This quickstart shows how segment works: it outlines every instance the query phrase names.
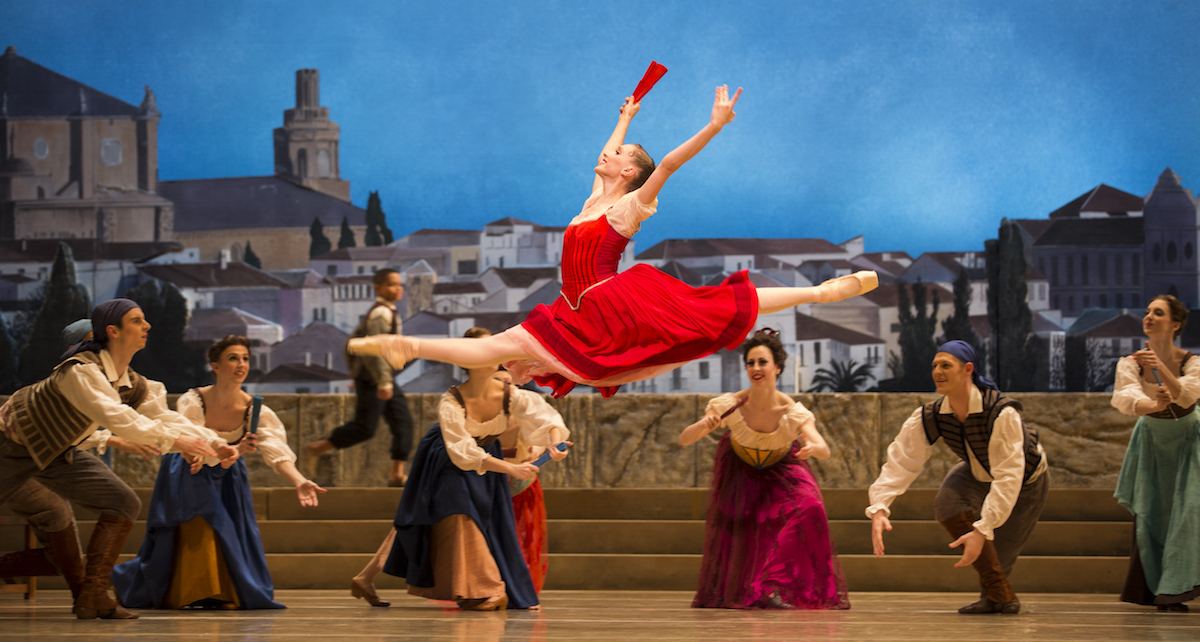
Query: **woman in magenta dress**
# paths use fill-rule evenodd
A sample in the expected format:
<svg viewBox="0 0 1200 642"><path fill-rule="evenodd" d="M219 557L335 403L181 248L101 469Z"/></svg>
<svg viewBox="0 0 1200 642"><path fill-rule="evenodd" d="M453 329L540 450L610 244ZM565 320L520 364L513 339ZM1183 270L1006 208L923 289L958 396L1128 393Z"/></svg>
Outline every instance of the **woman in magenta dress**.
<svg viewBox="0 0 1200 642"><path fill-rule="evenodd" d="M826 282L816 287L785 287L756 290L745 270L735 273L718 286L693 288L649 265L639 264L619 274L616 265L629 240L657 209L657 195L669 176L694 156L736 116L733 110L742 89L730 97L726 86L717 87L710 120L696 135L668 154L658 166L639 145L624 143L626 131L640 104L626 97L616 128L599 157L591 194L564 234L560 297L551 305L538 305L522 324L483 340L429 339L386 335L350 340L351 352L384 356L396 368L417 357L471 368L504 363L520 384L532 379L561 397L579 383L596 387L607 398L622 384L647 379L724 348L734 348L744 340L760 313L774 312L805 303L838 301L876 288L875 272L860 272Z"/></svg>
<svg viewBox="0 0 1200 642"><path fill-rule="evenodd" d="M682 445L690 445L723 424L730 429L719 442L715 458L701 571L693 607L756 609L848 609L847 585L831 539L821 493L807 463L808 458L827 459L831 450L817 430L812 412L774 387L787 355L775 331L766 329L758 331L742 348L751 385L750 389L721 395L709 401L704 419L686 428L679 439Z"/></svg>

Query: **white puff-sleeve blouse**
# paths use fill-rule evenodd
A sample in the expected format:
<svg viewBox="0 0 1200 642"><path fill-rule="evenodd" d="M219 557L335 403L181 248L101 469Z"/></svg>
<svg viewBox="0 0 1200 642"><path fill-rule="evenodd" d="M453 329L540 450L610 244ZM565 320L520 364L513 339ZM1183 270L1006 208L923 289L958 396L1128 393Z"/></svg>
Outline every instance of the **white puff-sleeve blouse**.
<svg viewBox="0 0 1200 642"><path fill-rule="evenodd" d="M530 448L549 448L568 438L570 434L561 416L539 393L515 388L510 393L509 417L502 411L490 419L480 422L466 415L465 409L450 392L444 393L439 403L438 413L443 439L447 453L453 463L460 469L484 474L483 463L490 455L478 444L477 439L502 434L508 427L510 418L518 426L518 441Z"/></svg>
<svg viewBox="0 0 1200 642"><path fill-rule="evenodd" d="M287 443L286 429L276 414L265 403L261 408L257 433L257 449L269 466L278 473L278 465L285 461L295 462L297 458ZM205 422L204 402L202 396L195 388L180 396L176 403L177 411L195 424L203 426ZM249 430L249 408L245 420L234 431L215 431L230 444L237 442ZM205 464L210 466L219 463L218 459L206 457Z"/></svg>

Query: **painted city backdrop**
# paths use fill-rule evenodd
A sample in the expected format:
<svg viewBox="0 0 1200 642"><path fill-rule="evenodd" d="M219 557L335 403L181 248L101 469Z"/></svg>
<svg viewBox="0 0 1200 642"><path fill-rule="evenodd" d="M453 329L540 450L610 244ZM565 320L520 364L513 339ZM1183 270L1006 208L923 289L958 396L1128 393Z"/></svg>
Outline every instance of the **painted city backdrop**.
<svg viewBox="0 0 1200 642"><path fill-rule="evenodd" d="M645 100L629 134L658 159L705 124L714 85L745 86L736 120L666 185L658 212L630 244L621 264L648 263L693 286L713 283L746 268L758 287L808 285L865 268L879 272L881 288L862 297L763 316L758 324L779 329L791 356L780 385L786 390L929 390L928 362L938 341L958 337L976 344L991 374L1008 390L1102 390L1111 387L1115 359L1142 346L1141 315L1150 297L1171 292L1191 308L1200 306L1200 214L1191 187L1200 179L1200 132L1197 127L1200 5L1173 2L845 3L656 3L642 8L539 2L508 6L482 2L402 3L106 3L15 0L0 9L0 266L0 393L46 375L62 350L60 329L103 299L127 295L142 303L156 329L135 367L176 391L205 382L203 346L228 333L244 334L256 342L250 387L259 392L346 392L350 383L341 354L344 339L373 301L371 273L390 266L405 276L404 332L421 337L456 336L475 324L500 332L559 294L562 234L588 192L595 158L615 121L616 109L653 58L671 69ZM716 392L746 385L738 356L724 351L623 390L635 392ZM398 375L406 391L441 392L460 375L451 367L418 361ZM1180 338L1184 348L1200 346L1195 323Z"/></svg>

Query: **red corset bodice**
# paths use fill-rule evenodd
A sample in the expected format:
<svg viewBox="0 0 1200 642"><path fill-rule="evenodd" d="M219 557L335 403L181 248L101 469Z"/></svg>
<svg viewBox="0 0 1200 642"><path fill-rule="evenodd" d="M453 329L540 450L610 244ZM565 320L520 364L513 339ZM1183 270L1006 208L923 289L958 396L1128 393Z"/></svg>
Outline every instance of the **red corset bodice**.
<svg viewBox="0 0 1200 642"><path fill-rule="evenodd" d="M578 309L581 298L586 290L616 275L619 260L629 240L611 227L606 216L568 227L564 235L561 269L563 284L561 293L573 309Z"/></svg>

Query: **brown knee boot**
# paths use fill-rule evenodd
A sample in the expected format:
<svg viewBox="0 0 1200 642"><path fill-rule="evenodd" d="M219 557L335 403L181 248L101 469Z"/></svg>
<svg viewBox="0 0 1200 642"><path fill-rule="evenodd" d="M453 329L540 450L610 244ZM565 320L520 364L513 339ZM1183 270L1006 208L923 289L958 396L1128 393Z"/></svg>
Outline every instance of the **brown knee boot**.
<svg viewBox="0 0 1200 642"><path fill-rule="evenodd" d="M87 549L85 574L79 598L76 601L74 610L78 619L93 619L99 617L105 619L138 619L139 614L122 608L108 593L110 586L110 576L115 561L119 555L123 544L133 527L133 522L121 516L102 514L99 519L94 530Z"/></svg>
<svg viewBox="0 0 1200 642"><path fill-rule="evenodd" d="M1009 584L1006 576L1001 567L994 544L991 540L985 540L979 555L972 565L980 576L980 583L985 595L983 600L960 609L960 613L1018 613L1020 606L1017 597ZM973 524L975 520L973 513L964 513L941 522L951 536L956 539L974 530Z"/></svg>
<svg viewBox="0 0 1200 642"><path fill-rule="evenodd" d="M53 562L64 577L72 593L73 599L78 601L85 574L83 557L76 530L73 524L72 526L59 532L47 533L48 543L47 549Z"/></svg>

